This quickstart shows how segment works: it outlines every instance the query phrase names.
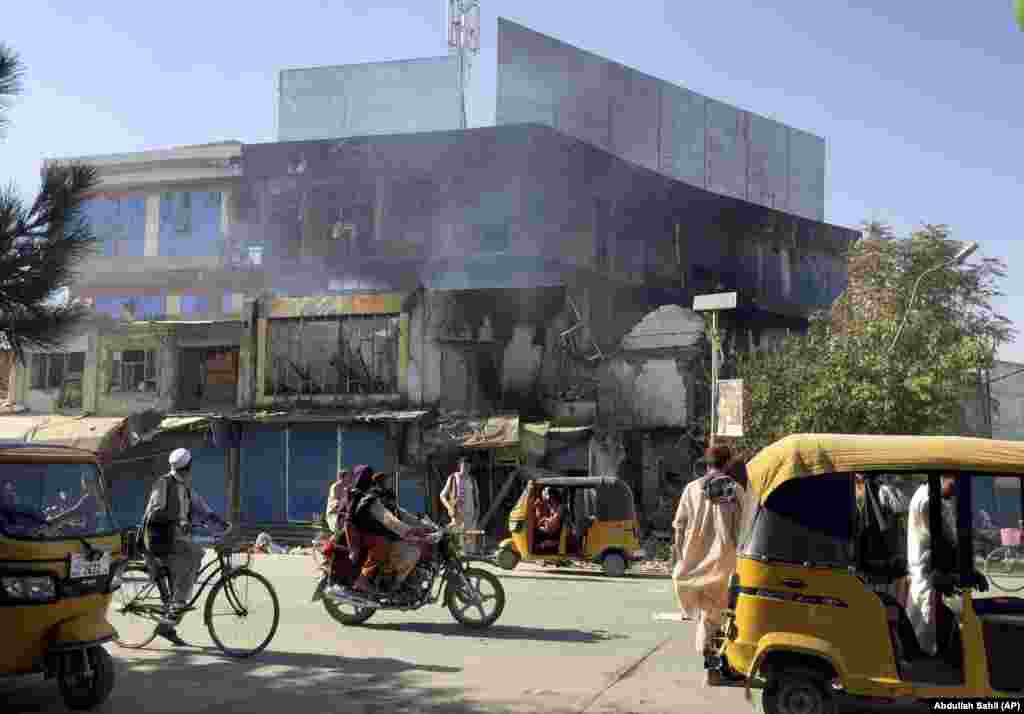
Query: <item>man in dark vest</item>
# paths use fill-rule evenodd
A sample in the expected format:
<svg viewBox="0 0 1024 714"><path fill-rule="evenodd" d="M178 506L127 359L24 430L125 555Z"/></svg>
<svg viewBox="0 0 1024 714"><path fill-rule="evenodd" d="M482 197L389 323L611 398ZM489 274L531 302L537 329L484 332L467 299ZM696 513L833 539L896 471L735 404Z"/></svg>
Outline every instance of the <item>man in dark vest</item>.
<svg viewBox="0 0 1024 714"><path fill-rule="evenodd" d="M361 471L353 487L353 507L351 516L354 526L366 537L368 553L359 577L352 587L357 593L373 595L374 591L371 581L385 565L395 574L391 590L396 592L416 566L419 556L419 548L404 539L422 537L430 531L420 525L416 519L399 508L393 491L385 486L386 474L377 473L367 479L372 470L368 468Z"/></svg>

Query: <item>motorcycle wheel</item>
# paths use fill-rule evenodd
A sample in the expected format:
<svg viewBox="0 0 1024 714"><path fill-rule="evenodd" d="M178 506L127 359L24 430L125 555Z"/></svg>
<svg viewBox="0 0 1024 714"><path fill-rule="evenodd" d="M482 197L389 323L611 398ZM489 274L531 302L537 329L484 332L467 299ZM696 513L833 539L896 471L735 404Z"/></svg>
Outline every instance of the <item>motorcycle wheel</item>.
<svg viewBox="0 0 1024 714"><path fill-rule="evenodd" d="M332 619L345 626L357 626L364 623L372 617L377 610L374 608L362 608L351 605L338 603L332 600L328 597L324 597L322 601L324 608Z"/></svg>
<svg viewBox="0 0 1024 714"><path fill-rule="evenodd" d="M491 573L477 568L467 568L464 572L466 580L482 599L482 605L466 602L460 590L452 581L448 582L445 591L445 603L454 619L464 626L476 629L487 628L499 619L504 609L506 601L505 591L499 579ZM479 618L466 614L471 608L480 614ZM487 614L487 604L494 602L494 610ZM488 594L482 584L487 583L487 589L494 593Z"/></svg>
<svg viewBox="0 0 1024 714"><path fill-rule="evenodd" d="M84 651L66 655L59 674L58 685L65 704L70 710L88 710L97 707L108 698L114 686L115 672L112 658L103 646L93 646ZM80 656L88 657L91 673L87 676L82 673L80 667L68 668L69 660Z"/></svg>

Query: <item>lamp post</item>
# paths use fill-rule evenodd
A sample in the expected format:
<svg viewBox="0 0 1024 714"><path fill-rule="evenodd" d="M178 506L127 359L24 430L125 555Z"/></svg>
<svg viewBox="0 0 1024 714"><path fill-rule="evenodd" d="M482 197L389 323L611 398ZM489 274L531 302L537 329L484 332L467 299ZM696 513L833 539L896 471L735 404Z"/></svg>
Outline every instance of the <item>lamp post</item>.
<svg viewBox="0 0 1024 714"><path fill-rule="evenodd" d="M714 445L717 431L718 389L718 382L720 367L720 355L721 343L718 325L718 311L736 309L738 301L738 293L734 292L699 295L694 297L693 311L698 312L711 312L712 368L711 391L711 415L710 444Z"/></svg>
<svg viewBox="0 0 1024 714"><path fill-rule="evenodd" d="M890 354L895 347L904 329L917 296L917 292L924 277L936 271L963 263L978 247L978 242L971 242L961 249L954 257L923 272L917 279L914 284L901 322L888 349Z"/></svg>
<svg viewBox="0 0 1024 714"><path fill-rule="evenodd" d="M891 354L902 334L915 301L919 287L924 277L936 271L949 267L960 264L978 248L977 242L971 242L965 246L952 258L924 271L916 280L913 286L907 306L899 326L887 351L887 356ZM892 392L891 385L889 383L884 404L886 417L890 414L892 403ZM891 360L888 365L886 376L887 382L893 375Z"/></svg>

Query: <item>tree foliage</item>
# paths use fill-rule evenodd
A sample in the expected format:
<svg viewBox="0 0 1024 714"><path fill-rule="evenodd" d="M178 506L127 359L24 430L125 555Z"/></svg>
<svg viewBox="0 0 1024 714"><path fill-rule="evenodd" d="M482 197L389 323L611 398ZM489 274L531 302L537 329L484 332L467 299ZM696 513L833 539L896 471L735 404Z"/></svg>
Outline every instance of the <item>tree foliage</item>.
<svg viewBox="0 0 1024 714"><path fill-rule="evenodd" d="M84 308L76 303L58 304L51 299L55 292L70 285L74 277L74 268L93 248L95 239L82 211L84 200L97 183L95 170L85 165L70 164L47 167L39 193L30 205L23 202L13 185L0 191L0 348L13 351L18 359L24 361L25 347L41 349L58 347L69 331L84 315ZM6 123L10 101L21 89L22 66L16 54L5 45L0 44L0 128Z"/></svg>
<svg viewBox="0 0 1024 714"><path fill-rule="evenodd" d="M961 432L964 397L977 385L980 372L990 368L997 347L1011 339L1014 332L1009 320L996 312L993 303L1006 268L1000 260L988 258L950 265L963 244L952 240L948 226L928 225L899 240L885 224L868 223L848 252L848 287L829 310L812 316L807 334L790 335L773 346L735 357L735 371L745 382L745 435L740 445L748 454L790 433L847 433L948 434ZM927 270L940 266L921 279L913 305L908 305L915 284ZM907 322L894 349L889 349L905 315Z"/></svg>

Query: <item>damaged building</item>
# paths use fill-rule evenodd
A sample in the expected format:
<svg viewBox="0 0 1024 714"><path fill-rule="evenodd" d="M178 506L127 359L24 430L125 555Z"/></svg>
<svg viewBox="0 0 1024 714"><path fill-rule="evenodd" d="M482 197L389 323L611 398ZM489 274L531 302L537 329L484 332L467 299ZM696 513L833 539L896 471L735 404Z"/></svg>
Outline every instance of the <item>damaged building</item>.
<svg viewBox="0 0 1024 714"><path fill-rule="evenodd" d="M323 511L327 488L338 469L363 462L393 474L400 501L408 510L439 513L438 491L460 455L472 454L490 534L500 535L519 464L528 464L572 474L617 474L631 482L647 526L664 527L665 514L692 471L692 427L707 410L699 382L704 320L688 309L697 293L738 291L741 305L722 324L743 345L756 347L804 325L810 312L829 305L846 285L844 250L857 233L822 222L824 159L816 138L733 109L503 21L499 28L498 127L356 136L259 144L224 143L85 159L99 168L101 183L87 210L102 246L70 293L93 306L95 317L58 352L30 355L28 364L13 370L13 400L31 413L71 417L157 415L145 438L124 452L115 490L120 514L136 513L149 478L175 443L195 448L209 499L249 526L314 521ZM284 136L325 135L336 119L304 116ZM544 81L577 73L581 97ZM369 86L365 67L347 87Z"/></svg>

